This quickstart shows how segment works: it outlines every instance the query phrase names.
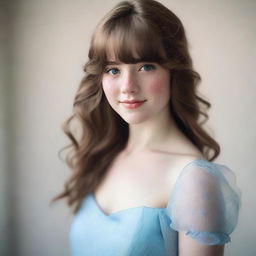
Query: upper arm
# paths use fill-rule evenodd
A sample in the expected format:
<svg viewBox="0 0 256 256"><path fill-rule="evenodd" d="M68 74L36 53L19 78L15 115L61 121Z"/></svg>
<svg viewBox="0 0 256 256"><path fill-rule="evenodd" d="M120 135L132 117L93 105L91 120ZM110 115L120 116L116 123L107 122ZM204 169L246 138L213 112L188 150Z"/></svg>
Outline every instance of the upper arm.
<svg viewBox="0 0 256 256"><path fill-rule="evenodd" d="M191 165L185 169L177 181L167 207L167 213L171 219L170 227L174 230L178 232L178 244L179 256L224 256L224 244L230 241L230 235L234 229L237 223L240 201L240 194L230 171L227 167L210 163L201 162L197 165Z"/></svg>
<svg viewBox="0 0 256 256"><path fill-rule="evenodd" d="M223 256L224 254L224 245L205 245L200 243L193 239L189 236L184 233L186 232L178 232L178 246L179 256Z"/></svg>

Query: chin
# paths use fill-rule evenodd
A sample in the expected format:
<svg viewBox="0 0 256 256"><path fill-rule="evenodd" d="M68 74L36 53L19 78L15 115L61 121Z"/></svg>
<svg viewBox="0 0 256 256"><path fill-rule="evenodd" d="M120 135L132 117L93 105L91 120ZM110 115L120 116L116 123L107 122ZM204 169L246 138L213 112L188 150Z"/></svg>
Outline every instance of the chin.
<svg viewBox="0 0 256 256"><path fill-rule="evenodd" d="M134 124L139 124L144 122L148 120L149 118L148 116L142 115L126 116L122 116L121 114L122 119L129 124L133 125Z"/></svg>

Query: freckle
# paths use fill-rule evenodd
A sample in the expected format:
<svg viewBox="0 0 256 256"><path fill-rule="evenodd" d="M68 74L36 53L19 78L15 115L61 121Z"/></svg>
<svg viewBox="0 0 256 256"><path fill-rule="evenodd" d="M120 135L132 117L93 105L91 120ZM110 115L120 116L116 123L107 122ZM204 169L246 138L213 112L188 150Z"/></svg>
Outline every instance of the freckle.
<svg viewBox="0 0 256 256"><path fill-rule="evenodd" d="M151 85L149 89L150 91L151 92L155 94L160 94L164 89L164 87L159 84L153 84L155 85Z"/></svg>

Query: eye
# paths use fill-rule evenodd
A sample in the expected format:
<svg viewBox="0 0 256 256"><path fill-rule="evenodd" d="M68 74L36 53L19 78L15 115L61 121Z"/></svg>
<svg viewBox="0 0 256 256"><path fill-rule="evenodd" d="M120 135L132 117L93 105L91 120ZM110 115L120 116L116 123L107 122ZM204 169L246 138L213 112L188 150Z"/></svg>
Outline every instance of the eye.
<svg viewBox="0 0 256 256"><path fill-rule="evenodd" d="M105 71L105 73L112 75L115 75L119 73L119 70L116 68L107 68Z"/></svg>
<svg viewBox="0 0 256 256"><path fill-rule="evenodd" d="M156 67L152 64L145 64L139 69L143 71L148 71L156 69L154 68Z"/></svg>

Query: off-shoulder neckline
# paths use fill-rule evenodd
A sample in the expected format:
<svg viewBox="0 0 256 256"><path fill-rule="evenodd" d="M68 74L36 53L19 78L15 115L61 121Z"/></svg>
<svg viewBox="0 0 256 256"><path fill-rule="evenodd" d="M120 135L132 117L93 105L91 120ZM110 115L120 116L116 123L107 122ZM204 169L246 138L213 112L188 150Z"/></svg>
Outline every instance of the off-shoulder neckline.
<svg viewBox="0 0 256 256"><path fill-rule="evenodd" d="M104 211L97 201L93 192L92 192L88 194L88 196L91 200L98 211L101 215L107 218L111 218L111 217L128 213L130 211L145 209L153 211L159 211L166 210L168 206L168 201L166 207L153 207L142 205L132 207L124 209L119 210L115 212L110 213L106 213L106 211ZM182 174L185 169L196 162L200 162L205 163L205 162L209 163L213 163L205 159L201 158L198 158L191 161L184 166L180 172L176 181L177 183L177 181ZM171 192L169 193L171 194L174 188L173 188ZM175 185L174 186L175 188Z"/></svg>

